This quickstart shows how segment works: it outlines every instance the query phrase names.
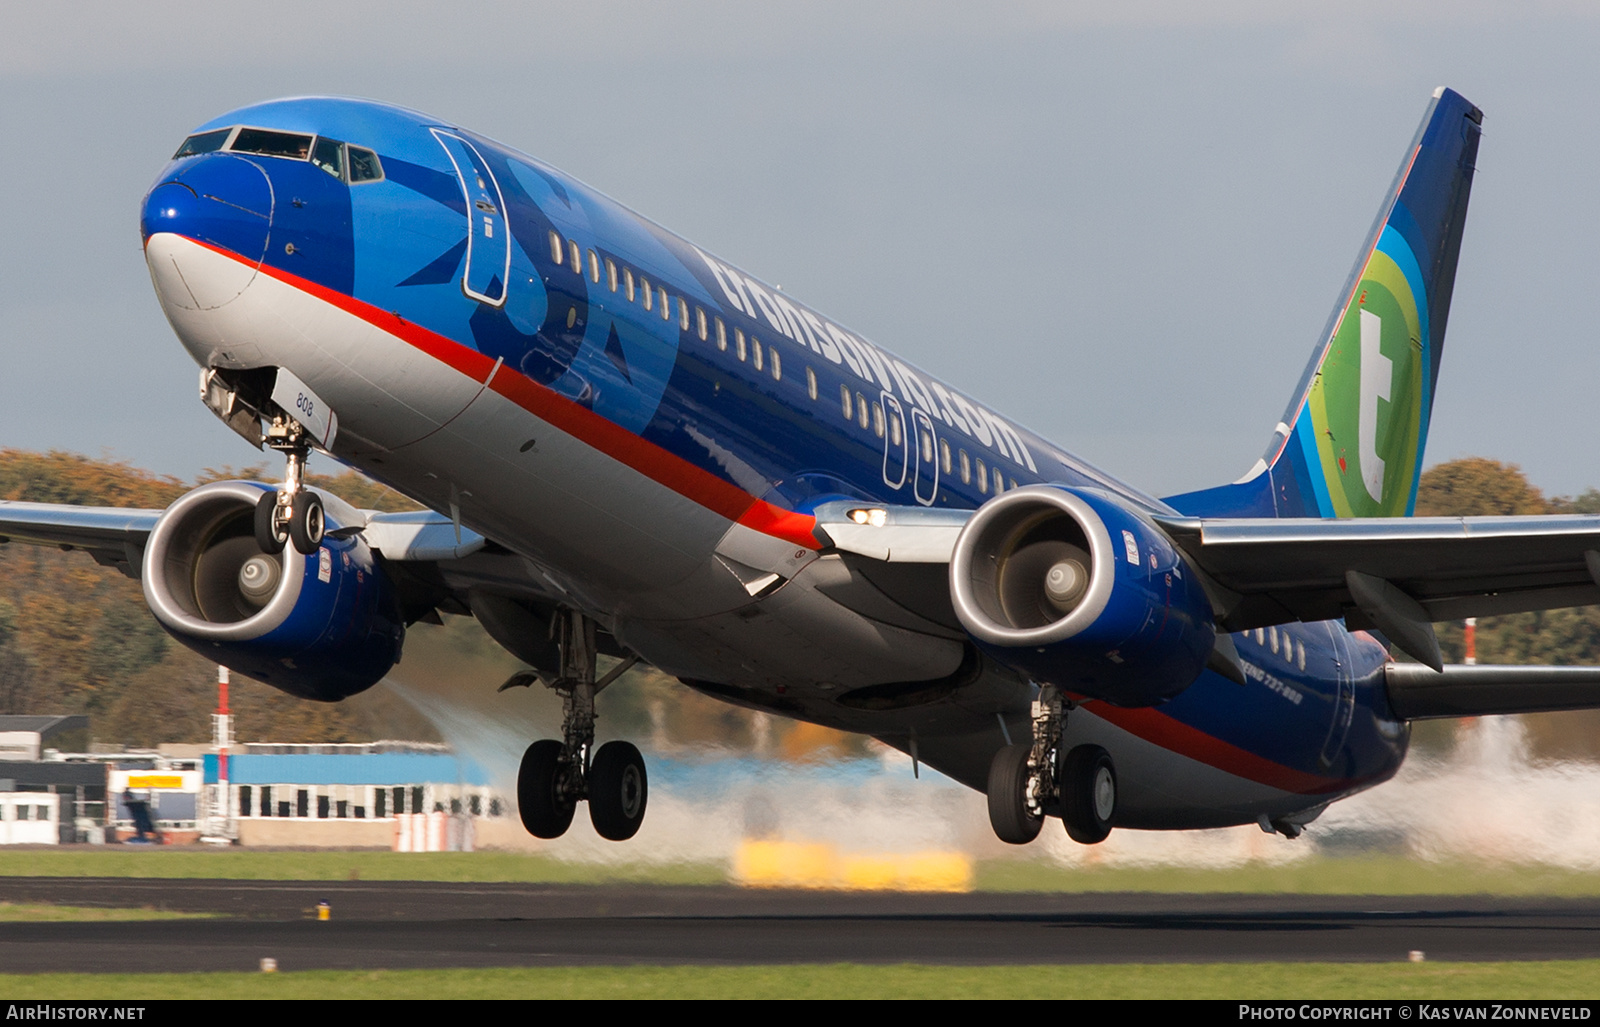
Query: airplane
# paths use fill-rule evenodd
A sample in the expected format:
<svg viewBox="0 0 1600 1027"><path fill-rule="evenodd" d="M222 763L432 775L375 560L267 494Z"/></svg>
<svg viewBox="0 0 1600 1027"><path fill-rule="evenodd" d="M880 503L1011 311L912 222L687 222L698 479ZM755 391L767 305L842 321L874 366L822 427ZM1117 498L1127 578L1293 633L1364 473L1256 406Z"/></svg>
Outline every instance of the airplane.
<svg viewBox="0 0 1600 1027"><path fill-rule="evenodd" d="M337 701L378 683L400 659L408 624L467 614L528 667L502 685L552 688L563 701L562 737L532 741L520 763L516 793L523 826L542 839L562 836L583 801L598 834L620 842L639 831L649 799L645 760L627 740L595 745L595 696L640 660L708 696L753 709L872 736L985 795L996 835L1022 845L1057 817L1073 840L1093 845L1114 829L1195 829L1250 824L1293 838L1331 803L1395 775L1415 719L1600 707L1600 669L1445 666L1432 622L1600 602L1600 517L1413 518L1483 114L1455 91L1436 91L1265 453L1238 482L1160 499L1116 479L760 279L527 154L420 112L360 99L292 98L244 107L204 123L183 139L144 199L140 227L153 287L178 339L199 366L201 401L249 443L283 454L282 482L226 481L196 487L163 511L0 503L0 536L77 549L140 580L151 613L176 640L210 659L306 700ZM427 507L401 515L361 510L304 480L311 453L357 469Z"/></svg>

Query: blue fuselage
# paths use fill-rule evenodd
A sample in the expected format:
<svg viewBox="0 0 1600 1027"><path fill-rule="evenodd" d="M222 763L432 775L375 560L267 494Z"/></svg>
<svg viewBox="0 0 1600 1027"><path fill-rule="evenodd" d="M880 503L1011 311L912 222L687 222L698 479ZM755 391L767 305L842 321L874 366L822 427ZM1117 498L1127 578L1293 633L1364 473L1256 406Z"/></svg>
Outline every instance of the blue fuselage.
<svg viewBox="0 0 1600 1027"><path fill-rule="evenodd" d="M1041 482L1104 489L1149 512L1175 513L1169 505L1117 481L766 284L530 156L416 113L365 101L297 98L234 111L196 129L196 134L242 126L348 144L335 158L218 149L177 158L163 170L142 211L143 235L179 235L406 340L429 358L534 411L601 453L719 517L803 545L807 512L832 499L973 510L1001 491ZM1371 637L1326 621L1234 635L1248 678L1243 687L1210 672L1158 709L1102 710L1096 715L1157 745L1259 784L1305 797L1307 807L1392 776L1406 753L1407 729L1389 710L1381 670L1388 653ZM401 468L410 439L373 439L356 412L348 415L355 446L334 455L436 507L448 501L409 485L443 471L437 466ZM204 363L266 366L281 363L259 347L231 353L224 342L194 355ZM516 551L515 527L503 517L474 521L466 504L462 519ZM418 430L420 439L450 417L448 409ZM367 164L357 147L375 153L381 174ZM344 363L376 381L353 354Z"/></svg>

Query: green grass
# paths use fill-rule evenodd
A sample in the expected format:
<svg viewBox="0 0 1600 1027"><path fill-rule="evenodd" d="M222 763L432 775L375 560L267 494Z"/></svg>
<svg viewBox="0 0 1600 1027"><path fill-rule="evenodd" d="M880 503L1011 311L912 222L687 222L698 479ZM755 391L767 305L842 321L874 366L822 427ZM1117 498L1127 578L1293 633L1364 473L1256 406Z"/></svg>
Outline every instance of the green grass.
<svg viewBox="0 0 1600 1027"><path fill-rule="evenodd" d="M1600 873L1542 866L1459 862L1434 863L1389 856L1366 857L1318 858L1282 865L1249 864L1223 868L1158 867L1071 869L1040 862L996 860L979 863L976 886L980 891L1115 892L1400 895L1485 894L1515 896L1600 896Z"/></svg>
<svg viewBox="0 0 1600 1027"><path fill-rule="evenodd" d="M735 998L962 998L1445 999L1585 999L1600 993L1600 960L1570 962L1374 964L1229 964L960 967L916 965L864 966L854 965L523 968L428 971L333 971L119 975L57 974L0 976L0 994L10 999L145 999L198 998L252 999Z"/></svg>
<svg viewBox="0 0 1600 1027"><path fill-rule="evenodd" d="M0 851L0 876L207 878L246 880L401 880L591 884L715 885L727 882L727 867L717 863L671 864L604 864L563 861L544 855L499 852L402 854L375 850L318 850L42 848ZM979 891L1343 894L1389 895L1474 894L1565 896L1600 896L1600 873L1536 866L1425 862L1390 856L1313 858L1283 865L1248 864L1222 868L1136 867L1073 869L1045 862L1010 859L979 862L976 883Z"/></svg>
<svg viewBox="0 0 1600 1027"><path fill-rule="evenodd" d="M0 901L0 922L88 921L103 922L203 918L214 915L207 913L176 912L151 908L110 908L66 906L43 903L14 903Z"/></svg>
<svg viewBox="0 0 1600 1027"><path fill-rule="evenodd" d="M675 885L721 884L728 879L722 864L622 864L613 866L559 861L548 856L498 852L458 853L396 853L378 850L303 850L204 849L108 847L47 849L38 848L0 852L0 876L171 878L203 878L245 880L408 880L458 882L606 883L624 882Z"/></svg>

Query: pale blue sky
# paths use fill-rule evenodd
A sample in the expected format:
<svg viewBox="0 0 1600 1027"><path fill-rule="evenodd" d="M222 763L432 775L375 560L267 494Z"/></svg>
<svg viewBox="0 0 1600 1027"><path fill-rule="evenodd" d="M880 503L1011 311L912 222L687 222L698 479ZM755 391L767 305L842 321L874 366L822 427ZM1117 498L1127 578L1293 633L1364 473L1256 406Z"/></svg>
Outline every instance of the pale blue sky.
<svg viewBox="0 0 1600 1027"><path fill-rule="evenodd" d="M1138 486L1165 494L1233 479L1255 460L1295 381L1434 86L1450 84L1486 111L1485 128L1429 449L1430 462L1476 454L1518 463L1547 491L1569 494L1600 483L1591 397L1600 362L1588 316L1600 259L1594 168L1600 167L1600 6L1589 3L1040 3L1011 5L927 3L572 3L7 4L0 8L0 355L0 446L77 449L188 477L205 467L261 459L199 406L194 369L160 316L138 249L137 202L188 128L241 103L292 93L366 95L431 111L540 156L786 290Z"/></svg>

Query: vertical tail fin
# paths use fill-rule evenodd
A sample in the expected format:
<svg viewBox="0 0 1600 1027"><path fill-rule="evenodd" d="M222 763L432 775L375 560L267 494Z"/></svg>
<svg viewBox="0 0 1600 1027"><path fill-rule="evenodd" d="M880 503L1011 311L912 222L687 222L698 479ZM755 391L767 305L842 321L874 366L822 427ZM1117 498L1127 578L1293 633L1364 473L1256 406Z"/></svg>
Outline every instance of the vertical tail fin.
<svg viewBox="0 0 1600 1027"><path fill-rule="evenodd" d="M1458 94L1442 87L1435 93L1336 306L1265 454L1241 482L1168 498L1168 502L1185 513L1214 516L1345 517L1410 515L1414 507L1481 128L1482 112Z"/></svg>

